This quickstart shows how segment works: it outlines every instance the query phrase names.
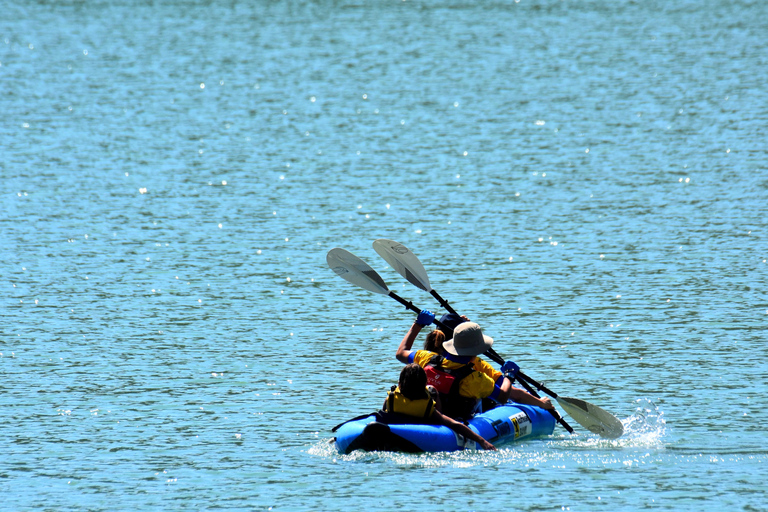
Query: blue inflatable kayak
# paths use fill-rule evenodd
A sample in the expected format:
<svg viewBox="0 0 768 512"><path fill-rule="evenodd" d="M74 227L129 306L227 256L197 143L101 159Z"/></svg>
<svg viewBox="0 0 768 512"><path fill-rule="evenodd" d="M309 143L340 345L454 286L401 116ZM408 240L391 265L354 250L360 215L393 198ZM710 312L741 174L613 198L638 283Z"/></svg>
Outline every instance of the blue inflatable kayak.
<svg viewBox="0 0 768 512"><path fill-rule="evenodd" d="M360 449L367 451L399 451L415 453L422 452L445 452L479 448L478 444L456 433L447 426L409 423L401 424L384 423L378 414L371 415L351 420L337 427L335 443L339 452L347 454ZM551 435L555 426L555 418L549 413L539 407L509 403L473 417L468 424L471 429L496 446L513 441Z"/></svg>

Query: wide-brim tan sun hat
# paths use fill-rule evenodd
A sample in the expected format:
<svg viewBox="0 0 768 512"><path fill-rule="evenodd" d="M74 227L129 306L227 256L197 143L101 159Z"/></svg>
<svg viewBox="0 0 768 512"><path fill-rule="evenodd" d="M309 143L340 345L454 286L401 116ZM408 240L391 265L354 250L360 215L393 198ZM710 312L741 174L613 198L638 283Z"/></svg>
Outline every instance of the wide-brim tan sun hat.
<svg viewBox="0 0 768 512"><path fill-rule="evenodd" d="M479 325L473 322L464 322L457 326L454 330L453 338L443 343L443 349L450 354L461 356L473 356L481 354L488 350L492 346L493 342L492 338L483 334Z"/></svg>

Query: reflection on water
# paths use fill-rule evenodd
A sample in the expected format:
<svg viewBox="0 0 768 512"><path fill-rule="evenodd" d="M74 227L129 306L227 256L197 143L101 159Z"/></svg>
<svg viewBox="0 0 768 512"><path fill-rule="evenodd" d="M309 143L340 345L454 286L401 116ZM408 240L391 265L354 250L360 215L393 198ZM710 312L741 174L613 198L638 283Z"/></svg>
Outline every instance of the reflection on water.
<svg viewBox="0 0 768 512"><path fill-rule="evenodd" d="M500 496L519 509L699 509L702 502L758 509L764 506L764 334L768 308L765 200L767 189L763 128L766 116L764 3L448 2L291 2L149 3L10 2L0 20L0 178L0 282L4 287L0 330L0 398L6 447L0 481L7 509L147 510L220 508L254 510L412 509L412 495L445 509L445 496L464 496L467 510L498 508ZM338 455L327 442L333 424L378 407L401 367L393 355L413 316L389 298L353 288L328 270L324 257L331 247L345 247L371 264L393 290L418 306L440 310L433 298L402 280L370 247L376 238L396 239L411 248L426 265L433 288L496 339L494 349L556 392L592 402L621 417L627 433L616 441L604 440L583 430L507 446L495 453Z"/></svg>

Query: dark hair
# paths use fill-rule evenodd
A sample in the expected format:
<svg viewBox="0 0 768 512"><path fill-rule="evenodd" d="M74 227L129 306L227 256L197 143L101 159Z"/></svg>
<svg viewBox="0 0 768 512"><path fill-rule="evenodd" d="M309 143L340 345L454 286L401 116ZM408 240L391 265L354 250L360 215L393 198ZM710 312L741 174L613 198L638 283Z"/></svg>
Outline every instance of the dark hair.
<svg viewBox="0 0 768 512"><path fill-rule="evenodd" d="M453 332L456 327L468 320L453 313L447 313L440 318L440 322L446 327L444 334L446 335L446 339L449 339L453 337Z"/></svg>
<svg viewBox="0 0 768 512"><path fill-rule="evenodd" d="M442 345L446 338L445 334L440 330L436 329L428 333L424 346L424 350L425 350L440 354L442 351Z"/></svg>
<svg viewBox="0 0 768 512"><path fill-rule="evenodd" d="M400 392L407 398L411 400L417 400L425 398L425 393L427 382L427 377L425 372L422 367L415 363L412 363L405 366L401 372L399 379L399 384Z"/></svg>

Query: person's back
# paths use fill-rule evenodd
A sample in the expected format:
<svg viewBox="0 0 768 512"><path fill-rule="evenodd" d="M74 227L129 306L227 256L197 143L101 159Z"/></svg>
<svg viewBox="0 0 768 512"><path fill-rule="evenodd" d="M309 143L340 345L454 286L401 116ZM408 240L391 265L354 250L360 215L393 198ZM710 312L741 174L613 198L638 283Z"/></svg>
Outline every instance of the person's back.
<svg viewBox="0 0 768 512"><path fill-rule="evenodd" d="M483 398L492 394L494 390L494 382L481 373L476 371L471 361L467 363L453 361L442 355L417 352L414 356L414 362L424 367L428 384L434 387L438 393L442 406L441 412L455 419L468 420L477 411L478 401Z"/></svg>
<svg viewBox="0 0 768 512"><path fill-rule="evenodd" d="M435 402L427 389L427 377L423 369L418 364L410 364L405 366L401 372L397 388L389 392L383 407L384 413L403 415L424 420L430 420L436 408Z"/></svg>
<svg viewBox="0 0 768 512"><path fill-rule="evenodd" d="M440 340L442 332L437 335L435 341L442 341L443 354L439 354L425 350L398 350L398 359L407 363L416 363L426 370L428 383L436 388L439 393L444 413L450 417L467 421L477 410L480 400L487 397L496 398L498 391L494 379L474 367L475 356L488 348L492 342L490 338L483 335L477 323L465 322L457 326L453 332L453 337L447 341Z"/></svg>

